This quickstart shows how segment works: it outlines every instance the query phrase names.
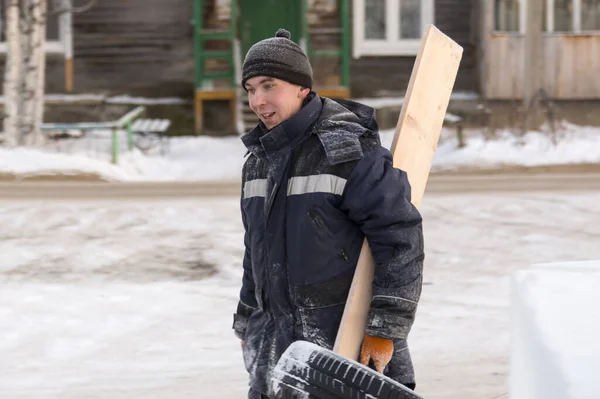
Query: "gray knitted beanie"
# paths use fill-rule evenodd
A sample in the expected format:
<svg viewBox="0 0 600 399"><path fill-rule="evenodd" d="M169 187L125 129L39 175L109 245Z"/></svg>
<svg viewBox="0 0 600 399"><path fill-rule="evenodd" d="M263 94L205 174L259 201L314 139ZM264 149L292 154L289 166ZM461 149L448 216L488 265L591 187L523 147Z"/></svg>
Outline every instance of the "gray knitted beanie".
<svg viewBox="0 0 600 399"><path fill-rule="evenodd" d="M276 78L311 89L313 84L313 72L308 58L299 46L290 39L290 32L284 29L279 29L274 37L266 39L256 43L251 47L246 55L242 68L242 87L244 87L247 80L256 76L267 76Z"/></svg>

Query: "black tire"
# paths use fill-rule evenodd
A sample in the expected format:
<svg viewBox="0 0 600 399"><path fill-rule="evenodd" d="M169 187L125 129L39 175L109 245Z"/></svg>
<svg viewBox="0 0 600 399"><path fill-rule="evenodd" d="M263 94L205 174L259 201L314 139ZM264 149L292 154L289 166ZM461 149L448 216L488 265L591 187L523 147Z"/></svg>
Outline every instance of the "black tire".
<svg viewBox="0 0 600 399"><path fill-rule="evenodd" d="M359 363L340 356L331 351L314 344L304 341L296 341L283 354L276 367L270 382L272 391L275 399L424 399L413 391L399 383Z"/></svg>

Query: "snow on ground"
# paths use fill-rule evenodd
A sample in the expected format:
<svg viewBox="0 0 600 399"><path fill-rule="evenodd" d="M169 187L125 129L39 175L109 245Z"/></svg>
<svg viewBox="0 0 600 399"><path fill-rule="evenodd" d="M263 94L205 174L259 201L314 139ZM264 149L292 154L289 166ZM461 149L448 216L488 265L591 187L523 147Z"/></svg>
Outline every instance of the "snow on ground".
<svg viewBox="0 0 600 399"><path fill-rule="evenodd" d="M238 342L230 329L239 289L243 240L238 198L215 198L194 201L100 202L1 202L0 212L0 397L15 399L45 398L204 398L237 399L245 396L246 378ZM600 204L595 193L519 193L502 195L429 195L422 205L426 239L425 283L417 320L409 339L416 368L419 392L426 398L479 399L500 397L507 392L509 340L509 283L512 272L535 263L600 259Z"/></svg>
<svg viewBox="0 0 600 399"><path fill-rule="evenodd" d="M179 137L170 139L164 157L157 148L144 153L137 149L128 152L125 132L119 133L119 165L111 165L111 146L110 131L99 131L79 140L65 140L49 143L43 151L28 148L8 149L0 147L0 174L15 174L21 176L40 174L95 174L106 180L127 181L220 180L238 180L246 151L239 137ZM487 169L515 165L531 166L588 163L600 163L600 127L579 126L564 123L556 138L556 145L550 133L530 132L522 138L507 130L498 131L495 139L485 139L482 130L466 131L467 146L459 149L455 131L445 128L433 161L432 172L462 169ZM382 143L387 149L391 145L394 130L381 131Z"/></svg>

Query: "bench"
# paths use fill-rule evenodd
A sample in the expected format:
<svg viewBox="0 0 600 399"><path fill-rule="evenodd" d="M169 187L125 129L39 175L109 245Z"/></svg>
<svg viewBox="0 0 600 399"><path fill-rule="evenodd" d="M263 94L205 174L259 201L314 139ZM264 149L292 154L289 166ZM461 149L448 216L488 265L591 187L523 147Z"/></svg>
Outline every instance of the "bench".
<svg viewBox="0 0 600 399"><path fill-rule="evenodd" d="M161 154L164 155L166 151L165 141L168 146L168 140L166 140L166 133L171 123L171 121L167 119L138 119L132 124L131 129L134 136L134 145L144 153L160 144Z"/></svg>
<svg viewBox="0 0 600 399"><path fill-rule="evenodd" d="M111 161L114 165L118 163L119 150L118 131L127 129L128 143L128 147L130 151L133 149L133 134L129 128L145 111L145 106L138 106L117 120L108 122L63 123L41 123L40 128L47 137L56 139L59 138L72 138L85 136L87 132L95 130L111 130L111 144L112 159Z"/></svg>

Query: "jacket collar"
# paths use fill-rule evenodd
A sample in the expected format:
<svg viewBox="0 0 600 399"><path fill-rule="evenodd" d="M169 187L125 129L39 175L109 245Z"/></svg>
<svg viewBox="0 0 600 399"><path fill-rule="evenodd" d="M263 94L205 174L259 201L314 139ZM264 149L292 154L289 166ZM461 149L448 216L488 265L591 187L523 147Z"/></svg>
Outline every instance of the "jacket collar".
<svg viewBox="0 0 600 399"><path fill-rule="evenodd" d="M300 111L277 126L268 131L262 122L261 122L253 129L241 137L242 141L248 149L248 151L259 157L264 157L287 147L292 148L296 146L310 131L311 126L317 121L322 109L322 102L319 96L315 93L311 93L312 98L300 109Z"/></svg>

